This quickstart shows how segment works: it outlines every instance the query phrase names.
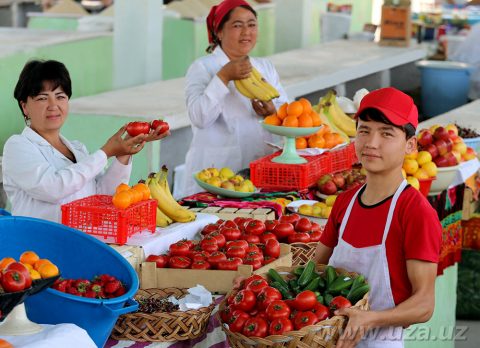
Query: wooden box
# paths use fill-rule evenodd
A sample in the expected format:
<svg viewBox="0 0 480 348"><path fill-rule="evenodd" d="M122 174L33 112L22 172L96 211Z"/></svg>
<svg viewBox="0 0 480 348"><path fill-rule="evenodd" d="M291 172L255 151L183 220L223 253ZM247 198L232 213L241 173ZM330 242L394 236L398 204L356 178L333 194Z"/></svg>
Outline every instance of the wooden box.
<svg viewBox="0 0 480 348"><path fill-rule="evenodd" d="M268 208L244 209L234 208L212 207L208 207L204 208L190 208L190 210L197 212L216 215L221 219L228 220L232 220L237 217L251 218L260 220L262 221L275 219L275 210Z"/></svg>
<svg viewBox="0 0 480 348"><path fill-rule="evenodd" d="M115 244L108 244L115 250L128 261L137 272L139 272L139 265L145 260L144 249L140 246L119 245Z"/></svg>
<svg viewBox="0 0 480 348"><path fill-rule="evenodd" d="M405 47L410 45L411 31L411 12L410 1L406 0L402 0L398 1L398 5L395 5L396 2L391 0L386 0L382 6L381 21L381 31L379 44L387 46L398 46Z"/></svg>

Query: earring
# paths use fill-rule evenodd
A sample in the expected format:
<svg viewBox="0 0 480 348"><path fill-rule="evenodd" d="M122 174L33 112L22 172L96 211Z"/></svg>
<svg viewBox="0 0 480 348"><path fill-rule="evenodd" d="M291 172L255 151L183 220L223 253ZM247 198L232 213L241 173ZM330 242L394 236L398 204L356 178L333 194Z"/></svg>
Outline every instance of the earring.
<svg viewBox="0 0 480 348"><path fill-rule="evenodd" d="M29 117L25 116L24 118L26 126L29 127L30 127L31 123L31 119Z"/></svg>

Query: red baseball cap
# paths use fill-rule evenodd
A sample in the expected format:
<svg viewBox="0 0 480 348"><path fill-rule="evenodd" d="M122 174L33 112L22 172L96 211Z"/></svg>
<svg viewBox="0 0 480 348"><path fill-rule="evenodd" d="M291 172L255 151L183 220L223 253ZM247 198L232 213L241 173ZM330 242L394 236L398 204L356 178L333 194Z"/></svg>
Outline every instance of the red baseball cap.
<svg viewBox="0 0 480 348"><path fill-rule="evenodd" d="M382 113L393 124L399 126L403 126L409 123L413 125L416 129L418 125L418 110L411 97L404 93L392 87L388 87L375 90L369 93L362 99L358 110L355 117L357 117L367 109L376 109Z"/></svg>

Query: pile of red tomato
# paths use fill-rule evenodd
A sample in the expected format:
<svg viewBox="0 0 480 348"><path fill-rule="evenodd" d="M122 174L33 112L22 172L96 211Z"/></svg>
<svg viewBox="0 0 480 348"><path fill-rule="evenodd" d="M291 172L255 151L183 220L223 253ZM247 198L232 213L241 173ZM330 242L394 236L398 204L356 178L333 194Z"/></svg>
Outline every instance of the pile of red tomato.
<svg viewBox="0 0 480 348"><path fill-rule="evenodd" d="M166 133L169 129L169 124L162 120L155 120L150 123L148 122L136 121L128 123L126 129L127 133L131 136L134 137L141 134L149 134L151 130L155 130L159 129L158 134Z"/></svg>
<svg viewBox="0 0 480 348"><path fill-rule="evenodd" d="M342 296L334 297L328 307L318 301L315 293L309 290L301 291L294 299L282 299L282 295L279 290L270 286L266 280L259 275L253 275L245 280L239 290L228 297L225 306L220 311L220 316L223 323L227 324L230 331L243 334L248 337L265 337L271 335L282 335L289 331L298 330L306 326L313 325L334 315L334 311L340 308L350 307L351 303Z"/></svg>

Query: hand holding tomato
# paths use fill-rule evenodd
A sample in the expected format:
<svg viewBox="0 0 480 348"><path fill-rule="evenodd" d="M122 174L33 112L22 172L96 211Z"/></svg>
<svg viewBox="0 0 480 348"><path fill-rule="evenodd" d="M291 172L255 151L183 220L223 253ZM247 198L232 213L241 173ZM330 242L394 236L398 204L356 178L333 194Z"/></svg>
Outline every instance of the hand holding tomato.
<svg viewBox="0 0 480 348"><path fill-rule="evenodd" d="M140 134L134 137L126 136L125 138L121 136L125 133L127 126L123 126L109 139L107 141L105 145L101 149L106 153L107 157L118 156L116 157L136 154L142 150L148 136L144 134Z"/></svg>

